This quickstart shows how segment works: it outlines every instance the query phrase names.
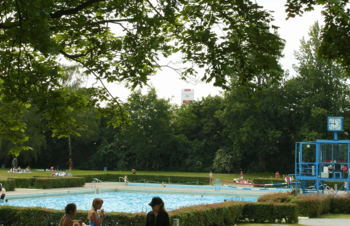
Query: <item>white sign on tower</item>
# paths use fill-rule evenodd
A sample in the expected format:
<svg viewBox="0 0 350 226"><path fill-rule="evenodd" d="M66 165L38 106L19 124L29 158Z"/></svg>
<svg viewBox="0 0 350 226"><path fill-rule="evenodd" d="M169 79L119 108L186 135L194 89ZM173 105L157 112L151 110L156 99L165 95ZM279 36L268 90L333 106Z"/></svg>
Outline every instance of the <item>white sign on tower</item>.
<svg viewBox="0 0 350 226"><path fill-rule="evenodd" d="M194 101L194 89L182 89L181 96L181 104L187 103L193 101Z"/></svg>

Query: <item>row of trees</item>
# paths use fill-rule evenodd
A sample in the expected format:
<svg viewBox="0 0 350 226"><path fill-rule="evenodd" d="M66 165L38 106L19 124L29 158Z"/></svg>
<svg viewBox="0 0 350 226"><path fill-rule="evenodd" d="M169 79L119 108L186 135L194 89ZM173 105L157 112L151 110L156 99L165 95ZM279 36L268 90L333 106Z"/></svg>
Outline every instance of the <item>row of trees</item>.
<svg viewBox="0 0 350 226"><path fill-rule="evenodd" d="M145 96L139 90L132 92L126 103L122 106L128 119L126 125L116 128L111 125L112 117L91 105L87 105L83 111L71 111L71 115L77 125L84 124L79 130L80 136L70 136L73 163L75 167L83 169L101 169L106 166L110 169L127 170L134 168L141 170L197 171L234 172L242 170L250 172L273 171L277 170L290 173L294 167L294 142L299 141L333 138L326 130L326 117L332 115L349 117L350 100L347 79L341 66L333 61L324 59L319 51L321 46L320 37L322 31L317 23L310 29L310 40L301 40L301 47L295 54L298 63L294 68L298 76L291 77L286 73L279 75L284 79L280 82L268 77L269 71L264 75L259 76L249 86L240 83L239 79L232 78L229 88L220 95L207 97L189 104L179 106L171 105L169 100L157 97L155 88L151 88ZM40 122L41 114L32 106L22 117L28 128L25 132L29 138L26 144L32 148L19 154L19 163L42 168L53 166L64 168L69 156L69 139L53 137L53 132L48 130L42 135L41 130L43 122ZM79 87L80 81L69 79L62 82L68 91L73 89L87 100L94 101L87 89ZM8 152L13 144L7 141L2 141L1 146L2 151L0 158L9 163ZM345 133L340 134L341 138L348 138L349 121L345 120ZM71 66L69 74L74 74L77 69Z"/></svg>

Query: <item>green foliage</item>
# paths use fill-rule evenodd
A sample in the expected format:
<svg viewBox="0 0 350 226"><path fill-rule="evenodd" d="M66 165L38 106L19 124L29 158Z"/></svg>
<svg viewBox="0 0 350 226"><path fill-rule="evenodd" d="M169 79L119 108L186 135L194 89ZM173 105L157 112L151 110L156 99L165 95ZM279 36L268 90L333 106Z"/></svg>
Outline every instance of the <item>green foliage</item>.
<svg viewBox="0 0 350 226"><path fill-rule="evenodd" d="M330 212L333 213L341 214L342 213L346 214L350 214L350 198L348 197L332 197L330 200Z"/></svg>
<svg viewBox="0 0 350 226"><path fill-rule="evenodd" d="M329 197L317 197L303 196L299 196L295 197L294 195L277 193L278 194L266 195L259 197L258 202L262 202L264 203L268 202L286 203L290 203L297 204L298 206L299 215L302 216L306 216L316 218L314 217L319 217L323 214L327 213L332 210L331 207L331 198Z"/></svg>
<svg viewBox="0 0 350 226"><path fill-rule="evenodd" d="M236 223L238 218L242 215L244 203L230 202L226 202L214 204L201 205L186 207L181 208L170 212L169 215L171 219L178 218L180 222L180 225L207 225L212 226L216 225L219 226L228 225L232 225Z"/></svg>
<svg viewBox="0 0 350 226"><path fill-rule="evenodd" d="M12 179L9 179L5 180L0 180L0 181L7 191L14 191L16 187L16 181Z"/></svg>
<svg viewBox="0 0 350 226"><path fill-rule="evenodd" d="M315 5L323 5L322 14L324 17L324 21L325 25L321 32L320 40L320 47L318 51L320 55L329 60L333 60L338 63L342 65L345 70L347 71L347 75L349 75L350 69L349 65L350 61L350 54L349 52L350 48L347 44L350 40L348 33L350 21L350 12L348 8L348 0L327 1L321 0L317 1L313 0L288 0L286 5L287 7L286 11L288 14L288 18L303 14L304 11L309 11L313 10Z"/></svg>
<svg viewBox="0 0 350 226"><path fill-rule="evenodd" d="M294 223L298 222L297 215L297 206L292 204L243 203L230 201L222 203L185 207L172 211L168 212L170 219L178 218L181 225L186 225L191 226L200 225L217 226L232 225L243 219L246 221L258 220L265 223L268 220L272 222L278 221L279 223L283 218L289 223ZM30 225L34 223L36 225L57 225L64 214L64 211L39 208L13 207L8 206L0 206L0 224L9 225ZM109 212L107 216L104 220L104 225L131 225L140 226L145 224L146 218L146 213L139 213L133 214L125 213ZM76 219L82 216L87 224L87 211L77 211ZM265 216L257 215L259 211L265 212ZM260 210L255 213L254 210Z"/></svg>
<svg viewBox="0 0 350 226"><path fill-rule="evenodd" d="M205 69L201 80L207 82L214 81L215 86L228 87L229 78L234 76L241 85L252 86L256 75L264 71L270 70L268 77L274 80L281 80L281 68L277 60L282 56L283 41L277 34L275 26L270 27L273 18L270 12L247 0L234 4L223 0L210 2L202 0L196 2L167 0L153 2L146 0L134 2L107 1L95 0L82 3L78 0L69 1L37 0L35 1L5 1L0 4L0 10L3 14L0 26L0 56L1 60L0 71L1 93L0 126L7 128L0 131L0 139L7 139L15 145L10 152L17 156L23 150L27 150L26 122L20 119L22 112L31 105L36 109L40 116L38 122L43 124L41 131L51 130L53 136L64 137L71 135L79 136L86 125L75 118L74 113L85 111L91 107L97 108L102 116L109 117L108 125L115 127L129 125L129 114L119 100L111 95L104 82L125 82L126 86L134 89L139 86L147 85L150 76L154 75L164 67L159 61L175 54L182 56L179 60L183 66L174 69L182 79L196 76L200 67ZM84 73L92 75L105 88L91 88L76 90L63 82L67 77L67 71L60 64L62 58L81 65ZM222 26L224 34L216 32L217 26ZM116 26L121 30L114 34ZM101 102L107 103L104 107L100 106ZM146 165L151 164L146 158Z"/></svg>
<svg viewBox="0 0 350 226"><path fill-rule="evenodd" d="M253 179L253 184L270 184L285 183L285 180L283 179L277 179L273 178L267 179L268 178L263 178L261 179ZM276 185L274 186L266 186L269 187L280 187L283 185ZM260 187L262 186L254 185L254 187Z"/></svg>
<svg viewBox="0 0 350 226"><path fill-rule="evenodd" d="M39 208L14 207L8 206L0 206L0 224L7 225L58 225L61 219L64 214L64 211ZM103 225L114 225L118 222L119 225L131 225L139 226L143 225L146 220L146 214L141 214L119 213L109 212L108 215L104 221ZM76 219L82 216L85 220L85 223L88 224L87 216L88 212L79 210L76 215Z"/></svg>
<svg viewBox="0 0 350 226"><path fill-rule="evenodd" d="M15 181L15 187L18 188L32 188L34 187L35 179L37 178L9 178L7 179L11 179Z"/></svg>
<svg viewBox="0 0 350 226"><path fill-rule="evenodd" d="M198 184L202 185L205 184L209 184L209 178L207 177L195 177L175 176L151 175L126 174L130 182L134 182L159 183L163 183L161 182L169 183L169 179L171 183L194 184ZM124 178L125 175L119 174L96 174L92 175L86 174L88 175L74 175L77 177L84 177L87 182L92 182L94 178L98 178L99 180L106 181L119 181L120 177Z"/></svg>
<svg viewBox="0 0 350 226"><path fill-rule="evenodd" d="M244 205L243 212L242 216L240 220L242 222L267 223L271 223L282 222L283 218L288 223L298 223L298 206L294 204L288 204L282 203L284 204L274 203L245 203Z"/></svg>
<svg viewBox="0 0 350 226"><path fill-rule="evenodd" d="M82 187L84 184L85 186L85 178L81 177L76 177L56 178L42 178L38 177L40 178L36 178L34 184L34 188L46 189L53 188L75 187Z"/></svg>

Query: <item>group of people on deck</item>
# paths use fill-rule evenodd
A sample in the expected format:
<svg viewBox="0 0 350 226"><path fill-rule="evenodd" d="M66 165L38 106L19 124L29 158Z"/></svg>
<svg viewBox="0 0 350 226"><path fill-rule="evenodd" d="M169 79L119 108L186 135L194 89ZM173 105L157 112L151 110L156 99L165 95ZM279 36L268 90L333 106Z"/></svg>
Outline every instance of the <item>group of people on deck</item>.
<svg viewBox="0 0 350 226"><path fill-rule="evenodd" d="M152 207L152 211L147 214L146 222L145 226L170 226L170 222L168 214L165 209L163 200L159 197L153 197L152 201L148 204ZM103 222L106 217L106 214L103 208L102 210L103 200L99 198L95 198L92 203L92 207L87 216L90 226L102 226ZM88 226L84 222L83 217L78 220L73 220L77 212L77 206L73 203L69 203L65 208L66 213L61 220L59 226ZM97 211L100 210L100 213Z"/></svg>

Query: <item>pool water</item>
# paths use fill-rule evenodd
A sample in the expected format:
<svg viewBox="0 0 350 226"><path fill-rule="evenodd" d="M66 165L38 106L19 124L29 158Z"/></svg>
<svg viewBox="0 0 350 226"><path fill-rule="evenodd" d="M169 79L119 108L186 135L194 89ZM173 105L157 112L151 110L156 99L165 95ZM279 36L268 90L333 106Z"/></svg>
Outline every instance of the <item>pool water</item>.
<svg viewBox="0 0 350 226"><path fill-rule="evenodd" d="M246 197L220 196L213 196L205 195L202 197L199 195L166 194L139 193L117 192L107 192L109 193L93 194L72 195L66 196L56 196L39 198L19 199L10 200L7 204L11 206L32 207L40 206L46 208L61 210L69 203L75 203L78 210L90 210L94 198L98 197L104 200L103 206L102 208L107 212L127 212L132 213L152 210L148 204L154 196L158 196L162 198L165 203L165 208L168 210L173 210L185 206L204 204L209 204L223 202L226 198L227 202L232 200L237 201L256 202L258 198Z"/></svg>

